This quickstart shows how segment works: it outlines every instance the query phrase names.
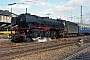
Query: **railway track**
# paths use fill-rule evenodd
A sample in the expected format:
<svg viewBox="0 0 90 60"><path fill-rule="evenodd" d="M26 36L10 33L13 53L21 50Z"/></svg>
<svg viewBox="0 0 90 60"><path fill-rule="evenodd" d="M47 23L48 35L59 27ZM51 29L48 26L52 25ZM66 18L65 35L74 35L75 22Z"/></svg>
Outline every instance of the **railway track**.
<svg viewBox="0 0 90 60"><path fill-rule="evenodd" d="M87 47L87 48L80 50L82 51L77 52L74 54L62 60L90 60L90 46Z"/></svg>
<svg viewBox="0 0 90 60"><path fill-rule="evenodd" d="M0 59L3 60L14 59L12 58L20 57L25 55L32 54L39 52L47 51L50 50L59 49L67 46L71 46L73 44L77 44L77 41L75 40L61 40L57 39L59 40L54 40L42 43L36 42L23 43L19 43L5 44L1 44L0 47Z"/></svg>
<svg viewBox="0 0 90 60"><path fill-rule="evenodd" d="M33 45L38 44L40 43L36 42L32 42L26 43L28 42L24 43L26 42L18 43L14 43L10 42L12 43L5 43L7 44L4 43L0 44L0 48L12 47L25 45L32 44L30 45L35 44ZM75 41L79 39L80 38L90 38L90 36L78 36L80 37L76 37L64 38L60 38L56 40L57 39L50 40L52 41L46 41L49 42L57 42L59 39L60 43L62 43L67 42L68 40L68 42L72 40L76 40ZM2 38L2 40L3 40L3 39Z"/></svg>
<svg viewBox="0 0 90 60"><path fill-rule="evenodd" d="M10 47L0 49L0 59L2 60L6 60L11 59L22 56L30 54L34 54L34 53L46 51L51 50L62 48L68 46L72 45L73 44L77 42L74 41L70 42L66 42L62 44L58 41L59 42L47 42L33 45L30 44L29 46L29 44L20 46Z"/></svg>
<svg viewBox="0 0 90 60"><path fill-rule="evenodd" d="M75 60L80 60L78 59L85 60L90 60L90 49L88 52L80 54L80 55L75 58Z"/></svg>

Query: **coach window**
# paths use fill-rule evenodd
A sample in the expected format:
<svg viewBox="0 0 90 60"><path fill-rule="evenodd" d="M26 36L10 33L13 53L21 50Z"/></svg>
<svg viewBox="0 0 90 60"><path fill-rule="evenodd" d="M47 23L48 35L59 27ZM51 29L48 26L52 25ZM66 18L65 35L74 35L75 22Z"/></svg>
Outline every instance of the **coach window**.
<svg viewBox="0 0 90 60"><path fill-rule="evenodd" d="M84 30L86 30L86 26L84 26Z"/></svg>
<svg viewBox="0 0 90 60"><path fill-rule="evenodd" d="M83 26L82 25L82 30L84 30Z"/></svg>
<svg viewBox="0 0 90 60"><path fill-rule="evenodd" d="M89 27L86 28L89 30Z"/></svg>
<svg viewBox="0 0 90 60"><path fill-rule="evenodd" d="M82 30L82 26L80 26L80 30Z"/></svg>
<svg viewBox="0 0 90 60"><path fill-rule="evenodd" d="M88 30L88 29L86 25L85 29Z"/></svg>
<svg viewBox="0 0 90 60"><path fill-rule="evenodd" d="M86 29L84 25L83 29L86 30Z"/></svg>
<svg viewBox="0 0 90 60"><path fill-rule="evenodd" d="M85 30L88 30L86 25Z"/></svg>
<svg viewBox="0 0 90 60"><path fill-rule="evenodd" d="M88 27L86 25L86 30L88 30Z"/></svg>
<svg viewBox="0 0 90 60"><path fill-rule="evenodd" d="M88 25L88 29L89 31L89 27Z"/></svg>
<svg viewBox="0 0 90 60"><path fill-rule="evenodd" d="M83 26L83 30L85 30L85 26Z"/></svg>
<svg viewBox="0 0 90 60"><path fill-rule="evenodd" d="M80 25L80 29L81 31L81 27Z"/></svg>
<svg viewBox="0 0 90 60"><path fill-rule="evenodd" d="M88 29L89 31L89 26Z"/></svg>
<svg viewBox="0 0 90 60"><path fill-rule="evenodd" d="M86 30L88 30L88 26L86 26Z"/></svg>
<svg viewBox="0 0 90 60"><path fill-rule="evenodd" d="M87 30L89 30L89 27L87 27Z"/></svg>
<svg viewBox="0 0 90 60"><path fill-rule="evenodd" d="M86 27L86 30L88 30L88 27Z"/></svg>
<svg viewBox="0 0 90 60"><path fill-rule="evenodd" d="M82 29L83 31L83 27L82 25Z"/></svg>

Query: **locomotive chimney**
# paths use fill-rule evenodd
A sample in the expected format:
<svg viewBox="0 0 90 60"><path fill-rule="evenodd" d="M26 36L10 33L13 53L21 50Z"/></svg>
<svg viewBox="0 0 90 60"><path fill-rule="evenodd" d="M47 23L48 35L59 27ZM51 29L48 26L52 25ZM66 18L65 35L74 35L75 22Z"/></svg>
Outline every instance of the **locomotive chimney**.
<svg viewBox="0 0 90 60"><path fill-rule="evenodd" d="M27 13L27 7L26 9L26 15Z"/></svg>

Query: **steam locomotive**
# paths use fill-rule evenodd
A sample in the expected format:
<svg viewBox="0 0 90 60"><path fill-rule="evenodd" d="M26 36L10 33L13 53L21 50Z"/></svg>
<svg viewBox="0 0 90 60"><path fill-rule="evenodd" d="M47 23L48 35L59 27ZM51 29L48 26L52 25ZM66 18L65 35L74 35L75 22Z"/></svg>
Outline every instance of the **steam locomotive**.
<svg viewBox="0 0 90 60"><path fill-rule="evenodd" d="M77 36L78 34L78 24L68 21L59 19L54 19L47 17L42 17L34 15L28 14L30 13L26 13L24 14L20 14L19 16L15 17L12 18L12 25L15 25L13 29L14 29L15 33L16 34L12 34L12 38L11 38L13 42L19 42L26 41L27 42L34 41L33 38L41 37L41 38L45 37L49 37L53 39L53 38L57 38L56 39L60 37L64 37Z"/></svg>

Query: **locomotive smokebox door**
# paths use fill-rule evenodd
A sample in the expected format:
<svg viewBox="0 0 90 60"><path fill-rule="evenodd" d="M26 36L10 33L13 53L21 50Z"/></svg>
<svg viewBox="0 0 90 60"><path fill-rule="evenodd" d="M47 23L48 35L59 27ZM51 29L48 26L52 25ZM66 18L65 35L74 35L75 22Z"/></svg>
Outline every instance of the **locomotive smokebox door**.
<svg viewBox="0 0 90 60"><path fill-rule="evenodd" d="M11 24L16 24L16 17L12 17L11 20Z"/></svg>

